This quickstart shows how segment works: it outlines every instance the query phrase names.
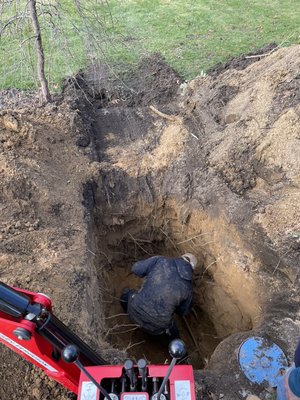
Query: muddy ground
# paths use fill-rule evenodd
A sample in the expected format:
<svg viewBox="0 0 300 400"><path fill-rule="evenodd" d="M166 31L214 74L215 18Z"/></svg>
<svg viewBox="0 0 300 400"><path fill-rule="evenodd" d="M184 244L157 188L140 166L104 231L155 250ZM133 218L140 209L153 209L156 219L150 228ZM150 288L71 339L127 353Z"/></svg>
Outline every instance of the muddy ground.
<svg viewBox="0 0 300 400"><path fill-rule="evenodd" d="M247 337L258 334L271 339L282 347L290 360L299 336L300 310L299 303L300 215L299 207L300 159L300 46L274 51L273 47L257 58L235 60L209 75L186 83L156 55L142 63L137 70L120 79L110 76L105 66L93 66L73 79L66 80L63 94L56 97L54 103L41 108L35 94L26 97L23 93L7 91L1 95L0 130L0 281L51 296L55 314L111 363L121 362L127 354L136 359L143 355L151 362L164 362L168 357L165 344L145 335L123 315L118 299L124 286L139 287L141 280L130 275L131 264L137 260L157 254L171 256L194 252L200 261L194 277L194 313L187 317L194 341L184 321L178 320L195 371L197 398L208 398L210 392L222 399L240 399L253 392L263 399L275 398L272 390L252 384L240 372L237 361L237 349ZM55 399L74 398L53 382L44 379L43 374L1 346L0 359L0 398Z"/></svg>

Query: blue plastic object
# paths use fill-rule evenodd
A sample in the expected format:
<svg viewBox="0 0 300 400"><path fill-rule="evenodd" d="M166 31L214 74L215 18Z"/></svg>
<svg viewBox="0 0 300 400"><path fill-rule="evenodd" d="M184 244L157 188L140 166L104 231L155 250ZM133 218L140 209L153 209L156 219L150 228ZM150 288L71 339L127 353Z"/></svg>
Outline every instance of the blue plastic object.
<svg viewBox="0 0 300 400"><path fill-rule="evenodd" d="M242 370L246 376L251 382L259 384L267 383L270 387L277 387L280 381L282 371L285 371L288 367L287 359L280 347L266 338L258 337L251 337L242 343L239 350L238 357L239 363Z"/></svg>

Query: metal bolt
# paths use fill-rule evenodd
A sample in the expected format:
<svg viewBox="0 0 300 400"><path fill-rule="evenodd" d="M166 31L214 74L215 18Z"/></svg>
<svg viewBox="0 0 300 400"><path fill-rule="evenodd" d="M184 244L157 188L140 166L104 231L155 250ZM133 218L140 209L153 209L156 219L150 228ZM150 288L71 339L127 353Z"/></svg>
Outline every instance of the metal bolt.
<svg viewBox="0 0 300 400"><path fill-rule="evenodd" d="M20 340L30 340L32 335L33 334L29 331L23 328L16 328L13 332L14 335Z"/></svg>

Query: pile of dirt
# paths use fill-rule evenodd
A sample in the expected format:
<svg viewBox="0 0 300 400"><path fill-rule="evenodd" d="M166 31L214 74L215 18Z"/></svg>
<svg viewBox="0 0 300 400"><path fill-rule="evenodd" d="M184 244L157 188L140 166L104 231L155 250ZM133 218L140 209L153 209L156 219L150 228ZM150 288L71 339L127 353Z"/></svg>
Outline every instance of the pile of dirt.
<svg viewBox="0 0 300 400"><path fill-rule="evenodd" d="M114 66L101 63L91 65L86 69L75 76L66 80L63 86L63 91L66 98L69 94L71 97L78 96L82 97L82 92L93 104L93 108L120 107L143 107L153 105L159 105L163 107L170 104L173 100L177 93L179 85L183 82L183 78L172 68L168 65L161 55L157 54L152 54L151 56L143 58L139 64L131 67L119 65Z"/></svg>
<svg viewBox="0 0 300 400"><path fill-rule="evenodd" d="M211 76L217 76L229 69L242 70L246 68L250 65L258 61L274 52L278 47L276 43L272 42L253 52L248 53L231 59L224 63L220 63L214 66L207 71L207 74Z"/></svg>
<svg viewBox="0 0 300 400"><path fill-rule="evenodd" d="M202 371L195 374L197 394L206 397L210 392L223 399L238 399L251 392L266 400L274 395L263 387L249 383L239 369L236 353L243 340L252 335L263 335L280 344L290 358L298 338L298 327L300 319L298 266L300 261L299 160L300 104L296 90L299 86L300 46L275 51L244 69L236 69L231 65L215 74L181 84L180 78L158 59L145 63L123 84L118 85L105 73L106 69L90 70L66 83L63 97L54 104L39 108L32 107L23 99L12 104L10 97L0 114L0 281L33 291L47 293L53 300L55 314L110 362L119 362L126 353L136 359L144 354L150 362L163 362L167 356L164 345L145 335L122 314L118 297L125 286L138 287L142 281L129 275L132 262L157 254L176 256L188 251L196 254L201 263L194 275L194 299L196 315L190 315L187 319L194 341L184 321L178 321L194 367ZM1 385L0 397L17 396L29 399L66 399L72 396L40 377L38 372L9 351L2 348L0 358Z"/></svg>

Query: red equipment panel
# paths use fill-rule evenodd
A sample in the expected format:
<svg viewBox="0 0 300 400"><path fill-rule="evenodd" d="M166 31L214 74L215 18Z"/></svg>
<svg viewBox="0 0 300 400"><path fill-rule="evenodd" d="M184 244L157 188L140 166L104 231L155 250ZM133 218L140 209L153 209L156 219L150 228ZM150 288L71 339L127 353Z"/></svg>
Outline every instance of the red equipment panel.
<svg viewBox="0 0 300 400"><path fill-rule="evenodd" d="M169 378L170 396L170 400L196 400L195 396L194 379L192 366L188 365L176 365L173 370ZM86 367L87 371L92 375L97 382L101 384L103 380L108 378L120 380L122 376L122 366L98 366L96 367ZM78 400L100 400L100 392L92 382L81 372L80 379ZM147 379L149 380L154 377L163 379L167 372L169 365L147 365L148 370ZM148 395L148 392L129 392L127 390L123 394L127 394L135 395L134 400L147 400L147 397L142 399L139 395ZM124 396L120 393L121 400L125 400ZM133 400L133 397L128 397L128 400Z"/></svg>

